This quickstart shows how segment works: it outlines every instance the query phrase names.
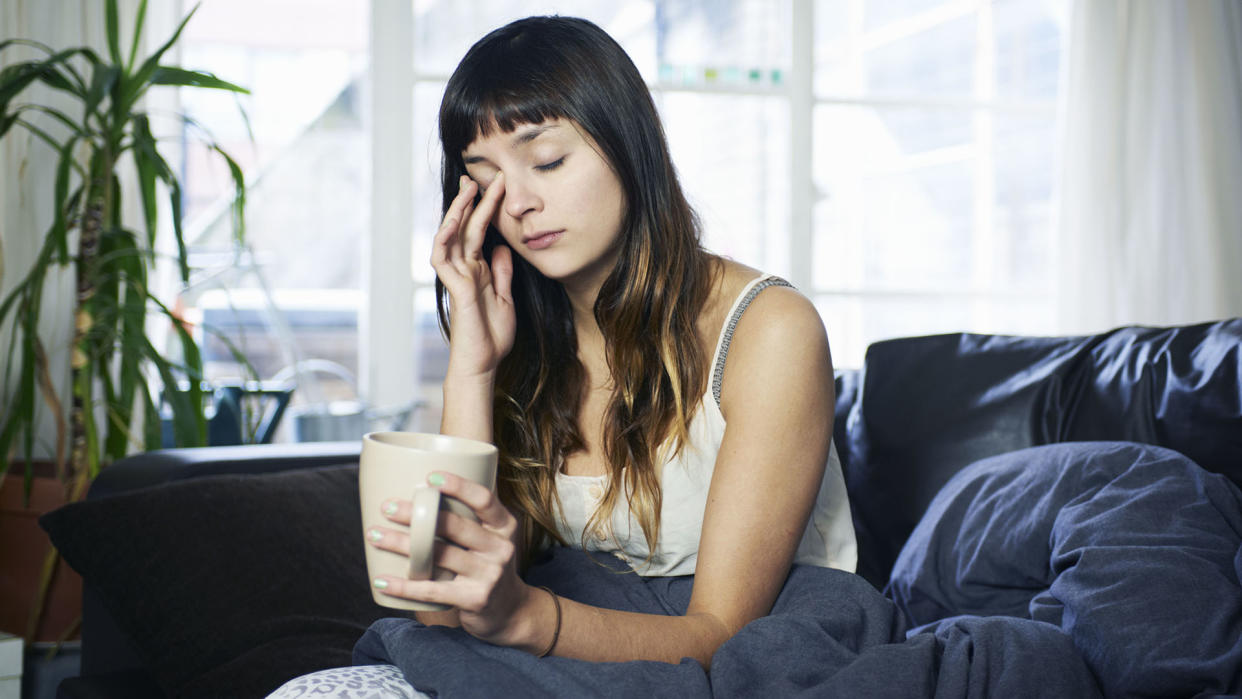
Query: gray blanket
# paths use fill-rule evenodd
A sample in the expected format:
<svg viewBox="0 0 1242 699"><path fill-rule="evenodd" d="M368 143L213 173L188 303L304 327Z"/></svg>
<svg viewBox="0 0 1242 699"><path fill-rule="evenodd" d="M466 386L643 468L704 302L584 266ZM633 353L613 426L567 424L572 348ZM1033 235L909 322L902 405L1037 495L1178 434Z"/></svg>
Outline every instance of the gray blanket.
<svg viewBox="0 0 1242 699"><path fill-rule="evenodd" d="M692 659L676 665L649 662L593 663L559 658L537 659L526 653L481 643L458 630L425 627L406 619L376 621L355 647L355 663L396 663L416 688L442 696L662 696L695 697L806 696L979 697L1204 696L1242 692L1242 493L1228 478L1207 472L1178 452L1146 445L1101 442L1049 445L992 457L965 468L941 490L902 551L884 596L860 577L835 570L795 565L770 615L750 623L715 653L709 673ZM681 614L688 604L693 577L644 579L621 568L617 560L558 548L530 572L530 583L548 586L568 598L603 607L658 614Z"/></svg>
<svg viewBox="0 0 1242 699"><path fill-rule="evenodd" d="M864 580L847 572L795 565L770 615L752 622L717 651L709 673L697 662L686 658L678 665L655 662L595 663L555 657L540 659L521 651L485 644L456 629L428 627L404 618L376 621L355 647L355 664L393 663L399 666L416 689L442 697L631 697L676 696L683 698L775 696L910 697L1023 696L1098 697L1095 683L1068 636L1049 624L1007 617L957 619L907 640L905 622L897 608ZM547 585L563 596L602 607L658 614L681 614L688 604L693 577L645 579L621 568L614 556L590 556L571 549L556 549L527 576L532 584Z"/></svg>

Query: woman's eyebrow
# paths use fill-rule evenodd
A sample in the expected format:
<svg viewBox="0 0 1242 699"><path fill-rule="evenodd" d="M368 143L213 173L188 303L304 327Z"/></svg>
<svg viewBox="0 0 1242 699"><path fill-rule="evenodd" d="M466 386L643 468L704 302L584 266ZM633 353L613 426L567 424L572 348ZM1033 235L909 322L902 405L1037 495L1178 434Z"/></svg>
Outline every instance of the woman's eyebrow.
<svg viewBox="0 0 1242 699"><path fill-rule="evenodd" d="M560 124L552 123L526 127L520 130L511 142L510 147L516 149L531 142L550 130L559 128ZM482 156L463 155L463 164L470 165L484 162L488 159Z"/></svg>
<svg viewBox="0 0 1242 699"><path fill-rule="evenodd" d="M559 124L552 123L529 127L522 131L512 140L511 147L517 148L530 142L552 129L559 128Z"/></svg>

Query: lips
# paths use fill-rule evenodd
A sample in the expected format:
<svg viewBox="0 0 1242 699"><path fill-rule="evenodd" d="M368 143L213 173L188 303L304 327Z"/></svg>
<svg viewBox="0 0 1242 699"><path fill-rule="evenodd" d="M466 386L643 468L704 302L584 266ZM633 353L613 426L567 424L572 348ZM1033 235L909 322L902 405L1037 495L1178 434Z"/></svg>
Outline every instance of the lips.
<svg viewBox="0 0 1242 699"><path fill-rule="evenodd" d="M524 244L531 250L540 250L549 247L559 240L564 235L564 230L557 230L538 233L523 240Z"/></svg>

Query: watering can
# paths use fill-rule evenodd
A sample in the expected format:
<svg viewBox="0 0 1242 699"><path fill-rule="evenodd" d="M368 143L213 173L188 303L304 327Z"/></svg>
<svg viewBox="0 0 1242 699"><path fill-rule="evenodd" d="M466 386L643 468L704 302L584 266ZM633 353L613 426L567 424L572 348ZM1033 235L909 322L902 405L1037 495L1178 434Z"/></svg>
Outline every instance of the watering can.
<svg viewBox="0 0 1242 699"><path fill-rule="evenodd" d="M414 411L422 405L422 401L413 401L404 405L385 409L372 409L357 401L344 400L296 407L290 410L295 442L350 441L360 440L365 433L378 430L400 430L406 425Z"/></svg>
<svg viewBox="0 0 1242 699"><path fill-rule="evenodd" d="M239 383L202 383L202 391L211 401L207 409L207 445L212 446L226 446L250 443L261 444L270 443L291 399L294 389L291 383L280 381L262 381ZM252 436L247 434L246 417L244 401L258 399L266 404L264 413ZM175 442L171 412L164 409L161 421L163 447L175 447ZM183 392L185 387L178 387Z"/></svg>

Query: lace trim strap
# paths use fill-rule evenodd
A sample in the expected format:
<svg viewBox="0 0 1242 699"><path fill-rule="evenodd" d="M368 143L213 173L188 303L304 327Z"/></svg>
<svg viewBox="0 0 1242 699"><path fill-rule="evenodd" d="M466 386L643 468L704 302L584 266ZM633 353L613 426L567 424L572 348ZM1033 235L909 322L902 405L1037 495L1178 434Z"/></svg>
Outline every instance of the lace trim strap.
<svg viewBox="0 0 1242 699"><path fill-rule="evenodd" d="M720 404L723 379L723 372L732 338L742 315L754 299L762 290L772 286L778 286L793 287L788 281L774 276L760 277L756 282L752 282L750 286L736 303L722 331L712 373L711 390L718 408Z"/></svg>

